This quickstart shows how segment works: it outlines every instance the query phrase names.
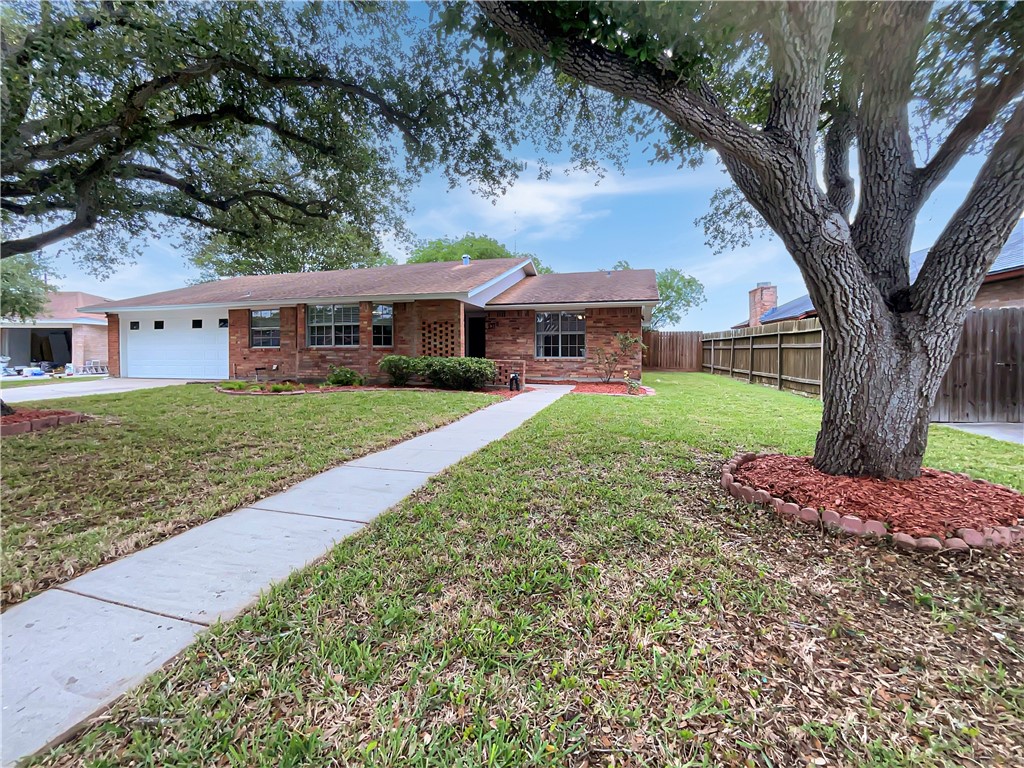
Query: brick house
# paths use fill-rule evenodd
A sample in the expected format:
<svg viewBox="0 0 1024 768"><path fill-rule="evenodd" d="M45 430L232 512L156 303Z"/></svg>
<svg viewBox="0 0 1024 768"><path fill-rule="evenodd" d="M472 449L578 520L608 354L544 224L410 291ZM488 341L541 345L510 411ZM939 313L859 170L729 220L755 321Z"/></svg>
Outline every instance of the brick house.
<svg viewBox="0 0 1024 768"><path fill-rule="evenodd" d="M30 320L7 318L0 319L0 354L12 358L8 366L19 368L35 362L48 362L58 366L70 363L80 370L87 361L98 361L105 365L108 359L108 345L107 318L101 313L86 313L77 309L82 305L108 301L102 297L82 292L62 291L49 293L45 308L38 316Z"/></svg>
<svg viewBox="0 0 1024 768"><path fill-rule="evenodd" d="M654 270L641 270L539 275L530 259L528 258L410 264L376 268L229 278L149 295L83 307L85 311L106 313L110 354L108 363L112 376L206 379L322 379L333 365L349 367L371 378L379 375L377 364L384 355L487 357L498 362L502 383L513 370L529 381L596 380L601 375L596 358L597 349L614 350L617 332L639 336L658 299ZM640 349L620 367L640 376Z"/></svg>

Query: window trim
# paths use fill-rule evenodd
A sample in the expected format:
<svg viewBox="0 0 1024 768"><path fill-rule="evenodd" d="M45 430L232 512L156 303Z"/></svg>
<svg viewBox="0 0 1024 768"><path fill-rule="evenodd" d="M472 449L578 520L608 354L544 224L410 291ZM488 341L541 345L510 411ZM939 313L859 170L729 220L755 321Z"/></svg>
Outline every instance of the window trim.
<svg viewBox="0 0 1024 768"><path fill-rule="evenodd" d="M136 331L140 330L141 326L141 322L137 320L130 320L129 323L129 331Z"/></svg>
<svg viewBox="0 0 1024 768"><path fill-rule="evenodd" d="M194 330L199 329L199 330L203 329L203 318L193 318L191 321L191 328Z"/></svg>
<svg viewBox="0 0 1024 768"><path fill-rule="evenodd" d="M361 308L359 304L309 304L305 305L305 339L307 347L319 349L327 348L356 349L361 346ZM331 307L331 321L328 325L320 323L316 324L311 323L312 307ZM327 344L316 344L312 343L311 327L330 327L331 343ZM339 336L338 327L350 328L355 327L355 343L347 344L336 344ZM356 309L356 321L340 323L336 322L335 316L339 308Z"/></svg>
<svg viewBox="0 0 1024 768"><path fill-rule="evenodd" d="M249 349L279 349L281 338L281 308L274 309L249 310ZM252 320L257 313L276 313L277 317L277 339L278 343L276 345L264 344L254 344L255 338L253 333L257 330L262 331L275 330L273 326L254 328Z"/></svg>
<svg viewBox="0 0 1024 768"><path fill-rule="evenodd" d="M534 360L563 360L586 361L587 354L586 310L570 311L534 311ZM562 337L569 336L583 336L583 343L579 346L582 350L582 355L574 356L562 355L561 351L563 347ZM557 336L559 355L542 355L537 352L545 346L539 342L541 336ZM558 331L542 333L539 326L541 316L558 315ZM575 315L577 320L583 324L583 330L562 330L562 321L564 315Z"/></svg>
<svg viewBox="0 0 1024 768"><path fill-rule="evenodd" d="M394 349L394 304L372 304L371 337L371 345L373 348L386 349ZM390 343L385 343L377 344L376 331L378 327L390 329ZM382 315L380 316L382 320L386 319L386 322L378 322L378 308L388 307L389 311L386 318Z"/></svg>
<svg viewBox="0 0 1024 768"><path fill-rule="evenodd" d="M153 320L153 330L165 330L165 320Z"/></svg>

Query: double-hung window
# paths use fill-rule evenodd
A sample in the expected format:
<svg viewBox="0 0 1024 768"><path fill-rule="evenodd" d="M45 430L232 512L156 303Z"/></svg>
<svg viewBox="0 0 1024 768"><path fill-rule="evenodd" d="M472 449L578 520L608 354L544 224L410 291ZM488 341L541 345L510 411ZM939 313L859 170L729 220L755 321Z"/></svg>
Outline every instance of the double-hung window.
<svg viewBox="0 0 1024 768"><path fill-rule="evenodd" d="M585 315L581 312L536 312L536 357L541 358L555 357L570 358L585 358Z"/></svg>
<svg viewBox="0 0 1024 768"><path fill-rule="evenodd" d="M393 346L393 305L385 304L374 305L373 312L372 329L373 337L372 341L374 347L389 347Z"/></svg>
<svg viewBox="0 0 1024 768"><path fill-rule="evenodd" d="M313 347L320 346L359 346L359 305L307 305L306 309L308 345Z"/></svg>
<svg viewBox="0 0 1024 768"><path fill-rule="evenodd" d="M250 347L280 347L280 309L271 310L250 310Z"/></svg>

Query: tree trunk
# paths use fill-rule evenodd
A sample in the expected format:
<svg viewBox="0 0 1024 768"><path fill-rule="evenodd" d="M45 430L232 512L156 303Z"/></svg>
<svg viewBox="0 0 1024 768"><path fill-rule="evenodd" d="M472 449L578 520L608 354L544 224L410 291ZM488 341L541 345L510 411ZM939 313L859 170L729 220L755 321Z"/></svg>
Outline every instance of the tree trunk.
<svg viewBox="0 0 1024 768"><path fill-rule="evenodd" d="M823 423L817 438L813 463L818 470L831 474L909 479L919 475L927 442L931 408L941 382L959 341L961 325L939 332L925 328L918 316L847 312L846 322L862 323L864 334L844 332L823 320Z"/></svg>
<svg viewBox="0 0 1024 768"><path fill-rule="evenodd" d="M15 412L15 410L1 399L0 400L0 416L4 416L13 415Z"/></svg>

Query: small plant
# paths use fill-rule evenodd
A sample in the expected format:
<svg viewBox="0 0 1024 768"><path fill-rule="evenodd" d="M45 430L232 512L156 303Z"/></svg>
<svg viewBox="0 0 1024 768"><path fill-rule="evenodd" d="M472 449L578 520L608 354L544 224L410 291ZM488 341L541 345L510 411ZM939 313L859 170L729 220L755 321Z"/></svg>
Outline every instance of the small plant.
<svg viewBox="0 0 1024 768"><path fill-rule="evenodd" d="M639 380L632 379L628 370L623 371L623 380L626 385L628 394L635 395L640 393L641 389L641 384Z"/></svg>
<svg viewBox="0 0 1024 768"><path fill-rule="evenodd" d="M602 348L598 348L595 355L599 367L602 373L602 378L604 383L610 382L621 359L629 356L638 344L642 352L647 346L643 344L641 338L624 333L617 333L614 338L618 350L610 352Z"/></svg>
<svg viewBox="0 0 1024 768"><path fill-rule="evenodd" d="M363 382L363 377L355 371L346 367L330 366L330 372L326 378L326 383L331 386L360 386Z"/></svg>
<svg viewBox="0 0 1024 768"><path fill-rule="evenodd" d="M405 386L413 376L418 375L421 371L420 359L402 355L386 355L379 362L379 369L387 375L392 386Z"/></svg>
<svg viewBox="0 0 1024 768"><path fill-rule="evenodd" d="M227 381L217 384L219 389L231 391L238 391L246 389L250 386L250 382L240 381Z"/></svg>
<svg viewBox="0 0 1024 768"><path fill-rule="evenodd" d="M295 383L287 382L275 383L268 386L266 390L273 393L290 392L303 389L303 387Z"/></svg>
<svg viewBox="0 0 1024 768"><path fill-rule="evenodd" d="M497 374L495 362L481 358L435 357L425 357L418 360L419 372L437 387L446 389L469 390L479 389L489 383L493 382Z"/></svg>

